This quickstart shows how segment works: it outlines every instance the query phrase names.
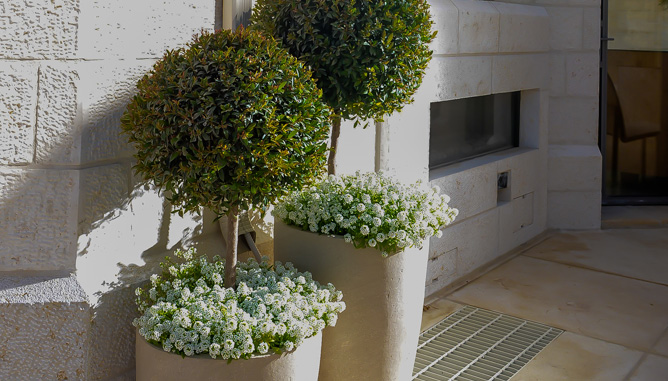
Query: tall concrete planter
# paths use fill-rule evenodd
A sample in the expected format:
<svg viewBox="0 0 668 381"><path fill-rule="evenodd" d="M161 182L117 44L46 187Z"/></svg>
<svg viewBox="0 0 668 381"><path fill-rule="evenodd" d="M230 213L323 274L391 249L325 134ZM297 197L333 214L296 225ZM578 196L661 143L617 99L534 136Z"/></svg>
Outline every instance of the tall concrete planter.
<svg viewBox="0 0 668 381"><path fill-rule="evenodd" d="M248 360L233 360L228 364L228 360L218 359L213 359L207 355L198 355L184 358L177 354L164 351L160 348L149 343L137 333L136 344L136 380L141 381L189 380L262 381L273 381L277 380L294 381L312 381L317 380L321 353L322 333L307 339L295 350L278 355L274 354L254 357Z"/></svg>
<svg viewBox="0 0 668 381"><path fill-rule="evenodd" d="M348 308L338 318L336 328L323 330L323 343L319 381L362 380L409 380L413 368L420 327L428 253L426 249L410 249L384 259L376 249L355 249L353 245L344 241L342 237L328 236L308 232L286 225L277 218L275 225L275 259L282 262L292 262L296 267L312 273L314 278L323 284L331 282L342 292Z"/></svg>

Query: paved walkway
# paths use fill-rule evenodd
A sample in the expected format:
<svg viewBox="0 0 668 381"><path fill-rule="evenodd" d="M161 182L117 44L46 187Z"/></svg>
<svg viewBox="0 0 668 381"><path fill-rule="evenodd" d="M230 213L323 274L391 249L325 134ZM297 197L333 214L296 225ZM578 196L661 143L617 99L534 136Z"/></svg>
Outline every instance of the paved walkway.
<svg viewBox="0 0 668 381"><path fill-rule="evenodd" d="M635 380L668 381L668 207L612 207L604 209L603 231L564 231L551 233L543 240L512 259L465 286L432 303L423 318L423 327L431 325L465 304L471 305L546 324L566 330L512 379L514 380Z"/></svg>

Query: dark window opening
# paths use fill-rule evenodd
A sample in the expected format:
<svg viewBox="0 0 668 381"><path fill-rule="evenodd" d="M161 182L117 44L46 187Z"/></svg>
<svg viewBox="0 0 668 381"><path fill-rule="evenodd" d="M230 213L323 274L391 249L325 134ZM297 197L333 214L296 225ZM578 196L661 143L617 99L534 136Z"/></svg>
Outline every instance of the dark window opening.
<svg viewBox="0 0 668 381"><path fill-rule="evenodd" d="M430 146L429 161L430 169L458 162L491 153L519 146L519 134L520 92L514 92L431 103L430 110Z"/></svg>

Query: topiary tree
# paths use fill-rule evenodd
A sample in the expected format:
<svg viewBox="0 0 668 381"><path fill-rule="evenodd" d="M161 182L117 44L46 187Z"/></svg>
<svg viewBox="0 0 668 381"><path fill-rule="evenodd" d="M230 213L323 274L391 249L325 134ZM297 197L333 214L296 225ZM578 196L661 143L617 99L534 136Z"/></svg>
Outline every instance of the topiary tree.
<svg viewBox="0 0 668 381"><path fill-rule="evenodd" d="M170 51L137 83L138 94L133 98L121 120L122 128L136 148L136 172L162 190L177 212L198 211L203 206L229 218L230 241L227 248L225 287L234 287L237 252L238 213L252 206L264 206L274 202L277 198L310 184L324 169L327 146L329 109L321 100L321 94L304 65L279 46L274 39L240 28L235 33L226 30L213 33L204 32L195 38L188 47Z"/></svg>
<svg viewBox="0 0 668 381"><path fill-rule="evenodd" d="M323 90L323 99L333 109L331 146L329 161L329 172L334 174L334 164L341 119L355 119L355 126L359 125L360 120L372 118L381 121L384 115L401 110L404 105L412 101L412 96L420 85L432 53L428 46L437 33L431 31L432 23L427 0L256 0L251 27L265 31L275 37L295 56L306 63L311 69L319 87Z"/></svg>

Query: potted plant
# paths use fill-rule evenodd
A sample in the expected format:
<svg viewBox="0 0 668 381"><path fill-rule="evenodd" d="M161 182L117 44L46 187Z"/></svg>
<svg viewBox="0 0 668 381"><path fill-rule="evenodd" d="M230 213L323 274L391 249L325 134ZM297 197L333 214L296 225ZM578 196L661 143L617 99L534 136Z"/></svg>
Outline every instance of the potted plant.
<svg viewBox="0 0 668 381"><path fill-rule="evenodd" d="M273 40L256 32L241 28L236 31L205 32L195 37L188 47L169 51L137 85L138 93L132 100L121 120L122 128L136 148L135 172L164 192L176 212L199 212L203 206L228 217L230 229L224 268L223 287L231 291L242 287L236 276L238 216L240 210L247 210L254 206L264 207L284 195L311 183L324 170L329 111L307 69Z"/></svg>
<svg viewBox="0 0 668 381"><path fill-rule="evenodd" d="M338 321L336 330L324 332L320 374L319 380L403 380L410 379L416 352L421 317L427 260L427 251L420 248L429 236L440 236L440 229L454 220L459 211L447 205L450 197L440 194L437 188L430 189L419 183L407 186L381 173L358 174L338 177L331 175L323 182L288 196L275 207L276 225L275 256L310 271L320 280L334 283L346 296L347 311Z"/></svg>
<svg viewBox="0 0 668 381"><path fill-rule="evenodd" d="M205 256L196 258L194 249L176 252L185 262L178 265L168 259L162 264L163 274L151 276L151 283L137 290L137 302L141 316L133 321L143 339L137 341L137 379L222 379L267 380L282 379L313 380L317 378L321 344L321 332L326 326L335 324L338 314L346 307L341 300L342 295L330 283L326 288L314 281L309 273L300 273L290 264L283 265L278 261L273 267L267 262L258 263L253 259L237 264L237 288L223 287L223 278L225 263L216 258L210 263Z"/></svg>
<svg viewBox="0 0 668 381"><path fill-rule="evenodd" d="M250 26L272 35L295 56L307 64L311 69L318 85L323 91L323 99L333 110L330 154L328 162L328 173L334 174L337 143L340 131L341 119L354 119L356 127L361 121L372 118L377 121L376 131L377 141L384 142L380 135L387 134L381 123L385 114L402 110L402 106L412 101L413 95L419 87L432 54L429 45L437 33L431 30L433 23L426 0L349 1L344 0L256 0ZM386 150L382 149L376 155L376 170L382 169L380 163L387 160L379 155Z"/></svg>
<svg viewBox="0 0 668 381"><path fill-rule="evenodd" d="M294 55L309 65L328 105L333 109L330 156L328 162L328 174L335 174L335 157L341 119L355 119L355 127L368 118L376 119L375 171L388 170L386 127L381 121L385 115L399 110L410 101L419 87L432 54L429 45L436 35L431 29L433 25L426 0L346 1L332 0L257 0L250 26L272 34ZM312 233L310 224L301 226L308 231L286 228L277 222L275 226L274 257L283 260L293 260L319 277L344 280L348 285L338 285L346 295L348 310L337 326L340 335L325 332L320 376L321 380L362 379L407 379L410 375L417 342L427 260L426 250L418 250L422 243L410 242L416 247L404 248L402 253L383 258L375 248L347 251L354 246L344 242L346 232L357 246L388 246L392 239L381 242L376 238L365 243L351 231L334 230L336 221L327 221L324 234L342 234L338 240ZM322 196L328 199L338 199L350 193L338 193L342 187L324 183L323 186L332 186ZM374 201L374 208L381 208L379 213L391 214L384 204ZM380 175L367 175L374 181L388 182ZM363 227L373 230L372 221L364 221ZM317 226L316 233L322 233L322 226ZM365 207L371 207L362 200L358 201ZM315 247L319 251L304 254ZM362 294L351 290L368 290ZM322 205L325 211L334 212Z"/></svg>

